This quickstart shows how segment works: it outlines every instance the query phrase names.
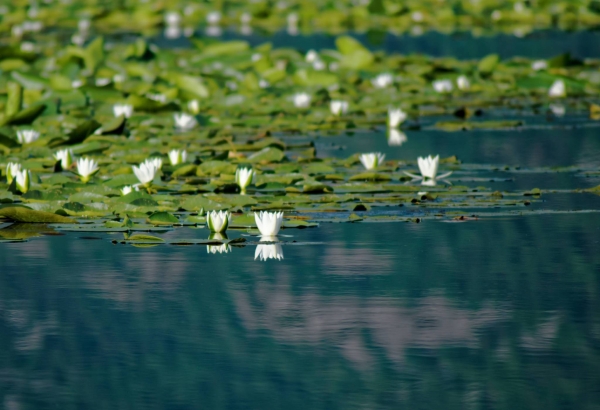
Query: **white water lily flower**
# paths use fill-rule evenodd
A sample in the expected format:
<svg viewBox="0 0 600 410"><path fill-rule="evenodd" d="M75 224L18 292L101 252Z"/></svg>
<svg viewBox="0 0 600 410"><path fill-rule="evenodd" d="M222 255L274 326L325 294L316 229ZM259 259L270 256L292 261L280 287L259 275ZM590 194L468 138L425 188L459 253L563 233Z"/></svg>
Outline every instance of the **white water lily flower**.
<svg viewBox="0 0 600 410"><path fill-rule="evenodd" d="M252 168L237 168L235 176L235 180L238 185L243 193L250 184L253 182L254 172Z"/></svg>
<svg viewBox="0 0 600 410"><path fill-rule="evenodd" d="M548 68L548 65L547 61L543 60L537 60L532 63L531 67L534 71L538 71L545 70Z"/></svg>
<svg viewBox="0 0 600 410"><path fill-rule="evenodd" d="M359 155L359 159L363 165L367 170L375 169L383 162L385 158L385 154L378 152L374 152L372 153L367 153Z"/></svg>
<svg viewBox="0 0 600 410"><path fill-rule="evenodd" d="M470 82L468 78L464 75L462 75L458 77L456 81L458 89L462 91L465 91L469 89L470 87Z"/></svg>
<svg viewBox="0 0 600 410"><path fill-rule="evenodd" d="M296 108L308 108L310 105L311 100L311 96L307 93L298 93L293 96L293 102Z"/></svg>
<svg viewBox="0 0 600 410"><path fill-rule="evenodd" d="M433 87L437 93L448 93L452 92L453 88L453 84L451 80L447 79L442 79L444 80L437 80L432 83Z"/></svg>
<svg viewBox="0 0 600 410"><path fill-rule="evenodd" d="M327 67L326 63L321 60L316 60L318 61L313 62L313 69L317 71L322 71L326 69Z"/></svg>
<svg viewBox="0 0 600 410"><path fill-rule="evenodd" d="M379 75L371 80L371 82L375 88L385 88L389 86L393 83L393 76L389 73L383 73Z"/></svg>
<svg viewBox="0 0 600 410"><path fill-rule="evenodd" d="M159 168L156 165L153 161L147 160L143 162L138 166L132 166L133 171L136 176L140 182L143 187L149 187L154 179Z"/></svg>
<svg viewBox="0 0 600 410"><path fill-rule="evenodd" d="M14 176L16 183L16 187L20 192L24 194L27 193L30 187L31 181L31 172L28 170L24 169L20 171L19 171L14 174Z"/></svg>
<svg viewBox="0 0 600 410"><path fill-rule="evenodd" d="M61 168L64 170L70 168L73 162L73 153L71 149L63 149L65 150L60 150L55 153L54 157L56 160L61 162Z"/></svg>
<svg viewBox="0 0 600 410"><path fill-rule="evenodd" d="M35 141L39 138L40 134L40 133L34 130L18 130L17 133L17 138L20 144L27 144L31 143Z"/></svg>
<svg viewBox="0 0 600 410"><path fill-rule="evenodd" d="M209 228L211 232L220 233L224 233L227 229L231 218L231 214L226 211L212 211L207 214L206 219L207 223L207 227Z"/></svg>
<svg viewBox="0 0 600 410"><path fill-rule="evenodd" d="M305 58L306 62L310 63L314 63L315 61L319 60L319 56L317 52L315 50L311 49L306 54Z"/></svg>
<svg viewBox="0 0 600 410"><path fill-rule="evenodd" d="M331 101L330 102L330 109L332 114L336 116L343 115L341 114L346 114L347 110L348 110L349 104L347 101L337 100L333 100Z"/></svg>
<svg viewBox="0 0 600 410"><path fill-rule="evenodd" d="M11 162L7 164L6 171L7 184L10 185L17 174L17 173L21 171L21 164L17 163L13 163Z"/></svg>
<svg viewBox="0 0 600 410"><path fill-rule="evenodd" d="M421 175L422 176L418 176L405 171L404 173L410 176L414 179L423 179L423 185L434 186L436 179L442 179L447 177L453 173L449 172L438 176L437 174L439 162L439 154L434 157L430 155L427 157L418 157L417 161ZM433 182L426 183L430 180L435 182Z"/></svg>
<svg viewBox="0 0 600 410"><path fill-rule="evenodd" d="M178 12L174 11L170 11L166 13L165 12L164 21L167 26L178 26L181 22L181 16Z"/></svg>
<svg viewBox="0 0 600 410"><path fill-rule="evenodd" d="M183 163L186 162L187 158L187 152L184 150L180 150L174 149L168 152L168 154L171 165L178 165Z"/></svg>
<svg viewBox="0 0 600 410"><path fill-rule="evenodd" d="M182 130L188 130L192 129L198 125L196 118L192 115L185 113L176 113L173 115L174 119L175 127Z"/></svg>
<svg viewBox="0 0 600 410"><path fill-rule="evenodd" d="M206 19L207 23L211 25L217 24L220 22L221 18L221 13L218 11L212 11L207 14Z"/></svg>
<svg viewBox="0 0 600 410"><path fill-rule="evenodd" d="M157 157L153 157L145 160L145 162L151 164L155 167L157 171L161 169L163 164L163 160L161 158Z"/></svg>
<svg viewBox="0 0 600 410"><path fill-rule="evenodd" d="M261 261L265 261L269 259L275 259L279 260L284 259L284 255L282 249L281 244L277 243L271 244L261 244L257 245L255 252L255 260L260 259ZM260 241L266 240L275 239L273 238L265 238Z"/></svg>
<svg viewBox="0 0 600 410"><path fill-rule="evenodd" d="M132 117L131 116L133 112L133 106L129 104L114 104L113 106L113 110L114 116L118 116L122 115L126 118ZM116 79L115 82L117 82Z"/></svg>
<svg viewBox="0 0 600 410"><path fill-rule="evenodd" d="M405 142L407 141L407 136L402 132L394 128L389 129L388 140L388 145L391 146L400 146Z"/></svg>
<svg viewBox="0 0 600 410"><path fill-rule="evenodd" d="M556 80L552 85L550 89L549 90L548 95L551 97L565 97L566 95L566 86L563 80Z"/></svg>
<svg viewBox="0 0 600 410"><path fill-rule="evenodd" d="M402 124L407 118L407 113L405 112L400 108L390 108L392 107L388 108L388 123L389 127L394 128L395 128Z"/></svg>
<svg viewBox="0 0 600 410"><path fill-rule="evenodd" d="M77 174L79 175L82 182L87 183L93 175L99 171L99 167L96 161L90 158L81 158L76 162L77 168Z"/></svg>
<svg viewBox="0 0 600 410"><path fill-rule="evenodd" d="M197 114L200 112L200 108L199 101L197 100L190 100L187 105L189 111L193 113L193 114Z"/></svg>
<svg viewBox="0 0 600 410"><path fill-rule="evenodd" d="M276 235L279 231L283 222L283 212L270 212L262 211L259 213L254 213L256 225L260 232L262 236L272 237Z"/></svg>

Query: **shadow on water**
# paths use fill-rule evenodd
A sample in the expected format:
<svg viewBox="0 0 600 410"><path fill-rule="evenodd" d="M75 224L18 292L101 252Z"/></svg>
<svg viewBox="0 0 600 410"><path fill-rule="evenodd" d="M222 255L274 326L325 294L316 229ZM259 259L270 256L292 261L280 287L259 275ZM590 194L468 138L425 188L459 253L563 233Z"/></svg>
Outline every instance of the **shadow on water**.
<svg viewBox="0 0 600 410"><path fill-rule="evenodd" d="M283 260L255 260L255 247L236 248L226 254L207 253L203 246L142 248L112 244L107 240L77 240L75 235L36 239L20 244L6 244L0 258L3 269L0 282L0 391L6 408L229 408L464 408L470 406L493 408L590 408L600 401L600 343L599 218L597 214L541 216L452 223L429 221L419 224L323 224L317 229L293 231L295 241L325 242L321 245L282 246Z"/></svg>

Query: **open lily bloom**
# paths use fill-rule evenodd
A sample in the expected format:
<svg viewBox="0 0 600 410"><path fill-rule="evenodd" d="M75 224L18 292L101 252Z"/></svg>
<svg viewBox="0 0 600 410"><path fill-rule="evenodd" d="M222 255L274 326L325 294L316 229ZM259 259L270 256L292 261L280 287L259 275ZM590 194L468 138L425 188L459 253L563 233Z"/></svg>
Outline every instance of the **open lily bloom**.
<svg viewBox="0 0 600 410"><path fill-rule="evenodd" d="M555 98L561 97L565 97L566 95L566 86L563 80L556 80L552 85L548 93L549 96Z"/></svg>
<svg viewBox="0 0 600 410"><path fill-rule="evenodd" d="M143 187L149 187L155 177L158 170L155 163L151 161L147 160L137 166L132 166L133 171L136 176L140 182Z"/></svg>
<svg viewBox="0 0 600 410"><path fill-rule="evenodd" d="M251 184L254 176L254 172L252 168L237 168L235 176L235 180L242 192L245 192L246 188Z"/></svg>
<svg viewBox="0 0 600 410"><path fill-rule="evenodd" d="M336 100L332 100L330 103L330 109L332 114L336 116L343 115L341 114L346 114L347 110L348 110L349 104L347 101Z"/></svg>
<svg viewBox="0 0 600 410"><path fill-rule="evenodd" d="M405 112L400 108L389 108L388 111L388 123L389 127L394 128L395 128L401 125L407 118L407 113Z"/></svg>
<svg viewBox="0 0 600 410"><path fill-rule="evenodd" d="M186 113L174 113L174 119L175 127L182 130L188 130L192 129L197 126L197 121L194 116Z"/></svg>
<svg viewBox="0 0 600 410"><path fill-rule="evenodd" d="M447 177L453 173L451 171L447 173L438 176L437 174L439 163L439 154L434 157L430 155L427 157L418 157L417 161L421 175L422 176L418 176L408 172L404 171L405 174L411 177L416 180L421 179L423 180L423 185L427 185L434 186L436 180L442 179ZM425 181L434 181L434 183L425 184Z"/></svg>
<svg viewBox="0 0 600 410"><path fill-rule="evenodd" d="M210 11L206 16L206 22L211 25L217 24L220 22L221 18L222 17L220 12L218 11Z"/></svg>
<svg viewBox="0 0 600 410"><path fill-rule="evenodd" d="M206 219L207 223L207 227L209 228L211 232L218 233L224 233L227 229L231 216L230 212L222 211L212 211L207 214Z"/></svg>
<svg viewBox="0 0 600 410"><path fill-rule="evenodd" d="M90 158L80 158L77 162L77 172L82 182L87 183L93 175L99 171L99 167L97 162Z"/></svg>
<svg viewBox="0 0 600 410"><path fill-rule="evenodd" d="M317 52L314 50L312 49L308 51L305 56L305 61L309 63L313 63L318 60L319 60L319 56Z"/></svg>
<svg viewBox="0 0 600 410"><path fill-rule="evenodd" d="M359 155L359 159L363 165L367 170L371 170L376 168L383 162L385 158L385 154L377 152L373 153L367 153Z"/></svg>
<svg viewBox="0 0 600 410"><path fill-rule="evenodd" d="M178 12L174 11L170 11L165 13L164 17L164 21L167 26L178 26L181 22L182 19L180 14Z"/></svg>
<svg viewBox="0 0 600 410"><path fill-rule="evenodd" d="M187 152L184 150L180 150L174 149L170 151L169 151L168 155L171 165L175 166L183 163L186 162L187 158Z"/></svg>
<svg viewBox="0 0 600 410"><path fill-rule="evenodd" d="M139 185L137 184L130 186L125 186L121 188L121 192L123 196L124 196L134 191L139 191Z"/></svg>
<svg viewBox="0 0 600 410"><path fill-rule="evenodd" d="M534 71L538 71L545 70L548 68L548 65L547 61L543 60L537 60L532 63L531 67Z"/></svg>
<svg viewBox="0 0 600 410"><path fill-rule="evenodd" d="M462 91L465 91L469 89L470 87L470 82L468 78L464 75L462 75L458 77L456 81L458 89Z"/></svg>
<svg viewBox="0 0 600 410"><path fill-rule="evenodd" d="M255 217L255 221L258 228L262 236L270 237L274 237L279 231L282 225L283 221L283 212L272 212L260 211L260 213L254 213Z"/></svg>
<svg viewBox="0 0 600 410"><path fill-rule="evenodd" d="M21 164L17 163L13 163L11 162L7 164L6 171L7 184L10 185L15 177L17 173L21 171Z"/></svg>
<svg viewBox="0 0 600 410"><path fill-rule="evenodd" d="M146 159L145 162L151 164L155 167L157 171L161 169L163 164L163 162L161 158L157 157L151 157L153 158Z"/></svg>
<svg viewBox="0 0 600 410"><path fill-rule="evenodd" d="M198 100L190 100L187 105L189 111L193 113L194 114L198 114L200 111L200 105Z"/></svg>
<svg viewBox="0 0 600 410"><path fill-rule="evenodd" d="M270 244L258 244L255 251L255 260L260 259L261 261L265 261L269 259L275 259L279 260L284 259L284 256L281 245L278 243L274 243ZM261 243L264 240L270 241L274 238L266 238L261 239Z"/></svg>
<svg viewBox="0 0 600 410"><path fill-rule="evenodd" d="M17 133L17 140L22 144L27 144L31 143L35 141L40 137L40 133L34 130L18 130Z"/></svg>
<svg viewBox="0 0 600 410"><path fill-rule="evenodd" d="M439 93L448 93L452 92L453 88L453 84L451 80L445 79L443 80L437 80L432 83L434 90Z"/></svg>
<svg viewBox="0 0 600 410"><path fill-rule="evenodd" d="M133 106L129 104L114 104L113 107L113 112L114 116L118 117L118 116L122 115L126 118L132 117L131 116L133 112Z"/></svg>
<svg viewBox="0 0 600 410"><path fill-rule="evenodd" d="M65 150L60 150L55 153L54 157L56 160L61 162L61 166L63 170L67 169L72 166L73 160L73 154L71 149L63 149Z"/></svg>
<svg viewBox="0 0 600 410"><path fill-rule="evenodd" d="M391 74L387 73L382 73L377 76L371 80L371 82L375 88L385 88L389 86L393 83L393 77Z"/></svg>
<svg viewBox="0 0 600 410"><path fill-rule="evenodd" d="M16 172L14 176L16 183L16 187L20 192L24 194L27 193L30 187L31 179L31 174L29 170L23 169L23 170Z"/></svg>
<svg viewBox="0 0 600 410"><path fill-rule="evenodd" d="M311 96L307 93L298 93L293 96L293 102L296 108L308 108L310 105L311 100Z"/></svg>
<svg viewBox="0 0 600 410"><path fill-rule="evenodd" d="M391 146L400 146L405 142L407 141L407 137L406 134L394 128L390 128L392 129L389 129L388 138L388 145Z"/></svg>

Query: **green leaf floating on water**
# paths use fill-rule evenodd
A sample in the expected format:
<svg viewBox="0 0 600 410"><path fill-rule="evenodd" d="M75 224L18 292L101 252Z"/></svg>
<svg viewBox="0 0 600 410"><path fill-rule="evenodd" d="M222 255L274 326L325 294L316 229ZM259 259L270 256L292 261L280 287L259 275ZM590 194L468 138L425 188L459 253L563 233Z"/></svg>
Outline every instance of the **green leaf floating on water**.
<svg viewBox="0 0 600 410"><path fill-rule="evenodd" d="M41 211L39 211L23 207L5 207L0 209L0 216L2 216L18 222L37 223L78 223L73 219L52 213Z"/></svg>
<svg viewBox="0 0 600 410"><path fill-rule="evenodd" d="M167 212L155 212L147 218L146 222L156 225L169 225L178 224L179 222L178 218L172 214Z"/></svg>
<svg viewBox="0 0 600 410"><path fill-rule="evenodd" d="M490 75L496 68L499 62L499 56L496 54L491 54L481 59L477 67L480 74L484 76Z"/></svg>

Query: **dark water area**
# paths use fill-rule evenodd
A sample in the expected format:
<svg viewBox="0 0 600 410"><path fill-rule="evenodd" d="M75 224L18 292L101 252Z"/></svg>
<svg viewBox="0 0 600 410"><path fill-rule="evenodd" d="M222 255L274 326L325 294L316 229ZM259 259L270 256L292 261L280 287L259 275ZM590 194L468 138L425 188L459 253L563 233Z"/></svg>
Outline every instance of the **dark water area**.
<svg viewBox="0 0 600 410"><path fill-rule="evenodd" d="M77 240L81 235L36 238L27 243L2 245L0 285L0 392L5 408L147 408L176 409L309 408L338 409L379 408L595 408L600 401L600 214L552 215L479 220L462 223L428 221L418 224L323 224L316 229L294 230L293 239L321 244L280 246L283 259L255 260L256 246L233 249L230 253L213 254L203 246L138 248L110 243L108 235L94 234L99 240Z"/></svg>
<svg viewBox="0 0 600 410"><path fill-rule="evenodd" d="M499 54L501 58L509 58L515 56L524 56L531 58L547 59L563 53L570 53L573 58L598 58L600 54L600 33L596 31L583 31L565 32L554 30L541 30L521 35L520 31L515 34L483 34L479 36L467 32L450 34L428 31L419 35L409 34L398 35L391 33L373 31L365 33L347 33L360 41L372 50L404 54L425 54L438 57L450 56L460 59L478 59L493 52ZM292 35L284 30L271 35L256 31L248 35L244 35L234 29L223 31L221 35L215 38L222 40L246 40L253 46L269 42L275 47L289 47L304 52L309 50L334 49L337 35L321 33ZM169 39L161 35L152 40L160 47L191 47L190 41L184 37ZM204 32L197 29L197 36L202 37Z"/></svg>

